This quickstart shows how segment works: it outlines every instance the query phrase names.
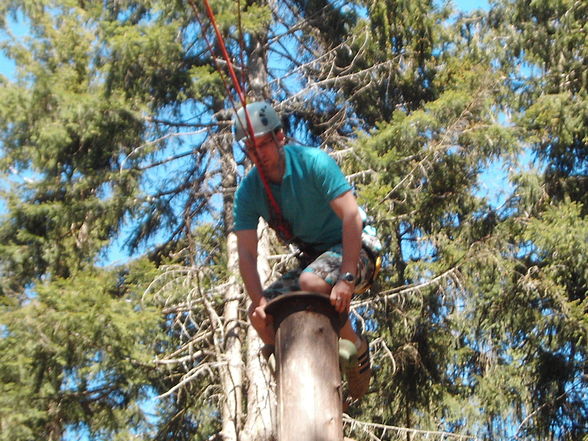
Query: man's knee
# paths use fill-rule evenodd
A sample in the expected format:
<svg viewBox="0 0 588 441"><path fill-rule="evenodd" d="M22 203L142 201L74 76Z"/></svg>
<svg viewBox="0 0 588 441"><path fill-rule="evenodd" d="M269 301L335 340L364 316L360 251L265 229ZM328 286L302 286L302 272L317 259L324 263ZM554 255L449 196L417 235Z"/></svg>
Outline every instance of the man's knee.
<svg viewBox="0 0 588 441"><path fill-rule="evenodd" d="M322 293L329 294L331 290L331 286L324 280L322 278L311 272L303 272L299 278L299 285L301 290L304 291L317 292Z"/></svg>

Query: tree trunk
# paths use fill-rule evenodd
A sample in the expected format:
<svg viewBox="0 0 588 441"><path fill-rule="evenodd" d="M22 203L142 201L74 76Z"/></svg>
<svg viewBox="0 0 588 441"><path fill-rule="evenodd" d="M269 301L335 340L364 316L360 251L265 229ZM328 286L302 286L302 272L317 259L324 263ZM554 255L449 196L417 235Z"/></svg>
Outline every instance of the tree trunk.
<svg viewBox="0 0 588 441"><path fill-rule="evenodd" d="M233 231L233 214L234 190L237 184L236 176L237 166L233 156L232 143L229 142L220 146L221 162L225 171L222 177L224 223L227 229L227 263L229 275L229 282L225 297L223 316L224 326L224 360L219 360L225 363L226 368L221 370L221 381L224 399L222 407L222 433L224 441L237 441L242 424L243 381L242 339L243 333L241 326L242 316L239 311L243 294L239 284L238 271L237 239ZM218 103L218 107L222 109L222 101Z"/></svg>
<svg viewBox="0 0 588 441"><path fill-rule="evenodd" d="M339 317L331 305L327 296L310 293L293 293L278 298L270 303L266 309L273 316L277 327L276 338L278 409L278 441L343 441L341 379L338 358L338 343Z"/></svg>
<svg viewBox="0 0 588 441"><path fill-rule="evenodd" d="M247 366L246 370L248 382L247 399L247 412L242 439L246 441L270 441L275 439L275 417L275 395L272 387L273 381L266 364L260 355L261 341L254 330L250 325L247 335ZM247 49L249 55L247 68L250 93L248 97L248 102L256 100L266 100L270 99L267 81L267 58L266 54L267 42L267 32L262 32L250 36L249 43ZM270 281L271 271L268 259L270 247L270 236L267 224L261 220L258 230L258 270L263 287Z"/></svg>
<svg viewBox="0 0 588 441"><path fill-rule="evenodd" d="M222 409L222 426L223 440L228 441L237 440L242 416L243 365L241 354L242 348L239 307L241 293L235 276L231 276L230 287L227 291L224 309L224 316L225 354L226 368L223 372L222 379L222 385L225 398ZM230 233L227 238L228 266L232 274L236 274L237 268L237 250L236 237L235 233Z"/></svg>
<svg viewBox="0 0 588 441"><path fill-rule="evenodd" d="M247 413L242 440L249 441L270 441L275 439L275 405L274 380L269 371L267 364L260 353L262 343L254 329L250 325L247 335L247 370L248 385L247 398ZM261 220L258 230L259 241L258 246L258 268L263 286L267 286L271 276L271 270L268 259L270 243L268 225Z"/></svg>

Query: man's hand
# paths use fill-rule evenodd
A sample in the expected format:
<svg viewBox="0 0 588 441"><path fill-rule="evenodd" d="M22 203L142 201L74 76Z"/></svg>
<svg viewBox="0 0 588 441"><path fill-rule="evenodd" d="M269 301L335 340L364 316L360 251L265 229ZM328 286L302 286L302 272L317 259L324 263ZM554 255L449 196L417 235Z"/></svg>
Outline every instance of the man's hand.
<svg viewBox="0 0 588 441"><path fill-rule="evenodd" d="M333 287L330 294L330 300L336 311L340 313L347 312L349 309L354 289L354 285L350 283L340 280Z"/></svg>
<svg viewBox="0 0 588 441"><path fill-rule="evenodd" d="M251 303L248 313L250 319L253 326L257 329L259 324L262 328L266 326L267 316L265 312L265 305L267 304L267 300L263 297L261 297L259 303Z"/></svg>
<svg viewBox="0 0 588 441"><path fill-rule="evenodd" d="M273 318L265 313L265 307L268 302L264 297L261 297L258 304L252 303L251 304L248 311L249 320L258 333L261 339L266 343L273 343L274 336L273 325Z"/></svg>

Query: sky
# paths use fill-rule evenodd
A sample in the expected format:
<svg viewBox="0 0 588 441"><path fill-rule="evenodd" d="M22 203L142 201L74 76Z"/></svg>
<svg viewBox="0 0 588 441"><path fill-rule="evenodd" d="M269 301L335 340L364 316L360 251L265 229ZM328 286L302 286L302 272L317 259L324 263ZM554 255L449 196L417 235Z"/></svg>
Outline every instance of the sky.
<svg viewBox="0 0 588 441"><path fill-rule="evenodd" d="M495 164L493 169L486 172L482 190L491 193L497 192L499 190L504 190L504 181L501 177L500 164ZM464 12L469 12L476 9L487 9L489 6L487 0L452 0L457 10ZM4 76L10 80L14 80L16 71L16 67L12 61L7 59L0 51L0 76ZM21 20L20 22L10 21L8 23L11 32L18 38L26 37L27 33L27 25ZM69 440L85 440L87 436L82 432L73 430L68 432L65 438ZM125 258L119 250L109 257L114 261ZM6 34L0 30L0 44L6 38ZM5 207L4 203L0 198L0 214L4 211ZM0 158L2 154L0 144ZM0 190L2 187L2 182L0 182Z"/></svg>
<svg viewBox="0 0 588 441"><path fill-rule="evenodd" d="M469 12L476 9L486 9L490 6L487 0L453 0L453 4L455 5L456 9L460 10L464 12Z"/></svg>
<svg viewBox="0 0 588 441"><path fill-rule="evenodd" d="M463 12L469 12L476 9L488 9L489 5L488 0L451 0L456 9ZM0 75L4 75L10 79L14 78L15 66L13 62L9 60L0 52ZM27 28L25 24L21 22L15 22L9 19L8 24L12 33L16 36L20 37L25 36L27 32ZM5 39L4 33L0 31L0 42Z"/></svg>
<svg viewBox="0 0 588 441"><path fill-rule="evenodd" d="M505 181L501 177L500 164L494 164L493 168L486 172L481 190L482 195L489 194L498 194L499 190L504 189ZM465 12L469 12L478 9L486 9L489 7L488 0L453 0L453 4L458 11ZM18 20L8 20L7 24L9 29L13 36L19 39L26 38L28 32L28 28L25 20L21 18ZM0 76L4 76L10 80L14 80L16 73L16 67L13 61L6 58L0 50ZM126 258L117 252L112 256L106 259L111 262L121 260ZM0 44L7 38L4 30L0 28ZM6 206L4 201L0 198L0 214L5 211ZM4 185L0 179L0 190ZM0 158L2 155L1 143L0 145Z"/></svg>

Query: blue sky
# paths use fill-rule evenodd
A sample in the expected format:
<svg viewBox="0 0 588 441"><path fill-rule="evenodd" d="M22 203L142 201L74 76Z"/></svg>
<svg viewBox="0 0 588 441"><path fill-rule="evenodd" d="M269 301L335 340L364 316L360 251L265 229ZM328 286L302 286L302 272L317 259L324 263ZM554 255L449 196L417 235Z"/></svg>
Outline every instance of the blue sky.
<svg viewBox="0 0 588 441"><path fill-rule="evenodd" d="M488 0L454 0L453 3L458 10L465 12L469 12L475 9L484 8L488 8ZM499 178L500 174L500 170L493 170L487 173L485 181L487 186L488 193L494 193L502 187L504 189L504 182ZM7 59L0 51L0 74L11 80L15 78L16 67L12 61ZM16 22L9 22L10 31L18 38L26 37L27 33L27 28L26 23L21 20ZM84 433L76 430L68 430L64 439L73 440L83 440L87 438ZM113 255L109 256L111 260L117 260L125 257L117 251ZM0 43L6 38L4 32L0 32ZM0 198L0 214L3 210L4 204ZM0 181L0 189L3 184Z"/></svg>
<svg viewBox="0 0 588 441"><path fill-rule="evenodd" d="M504 181L498 177L502 174L496 169L486 173L484 180L485 182L484 186L489 194L496 193L500 188L504 189ZM453 4L457 10L464 12L469 12L478 8L486 9L489 7L488 0L453 0ZM28 27L25 20L21 17L15 21L13 20L8 20L8 28L14 37L19 39L27 37L28 31ZM14 80L16 72L16 68L15 63L5 57L0 50L0 75L4 76L10 80ZM6 32L0 28L0 44L7 39ZM5 206L4 200L0 199L0 214L4 210ZM111 260L118 260L115 258L123 256L111 256ZM0 182L0 190L3 186L1 180ZM2 154L0 144L0 157ZM496 168L501 167L497 163Z"/></svg>
<svg viewBox="0 0 588 441"><path fill-rule="evenodd" d="M487 9L489 6L488 0L453 0L452 2L456 9L465 12L469 12L476 9ZM15 66L13 62L5 58L0 51L0 74L12 79L14 76L15 70ZM14 35L20 37L25 36L27 32L27 28L24 23L20 22L9 21L8 23L11 31ZM4 32L0 32L0 42L6 38Z"/></svg>
<svg viewBox="0 0 588 441"><path fill-rule="evenodd" d="M453 4L454 4L456 8L462 11L467 12L477 9L486 9L490 6L487 0L453 0Z"/></svg>

